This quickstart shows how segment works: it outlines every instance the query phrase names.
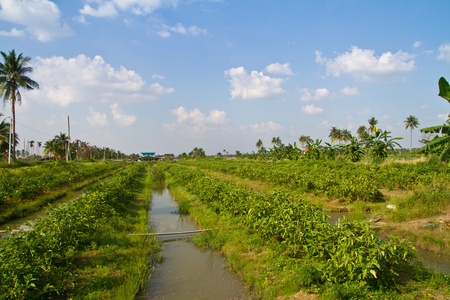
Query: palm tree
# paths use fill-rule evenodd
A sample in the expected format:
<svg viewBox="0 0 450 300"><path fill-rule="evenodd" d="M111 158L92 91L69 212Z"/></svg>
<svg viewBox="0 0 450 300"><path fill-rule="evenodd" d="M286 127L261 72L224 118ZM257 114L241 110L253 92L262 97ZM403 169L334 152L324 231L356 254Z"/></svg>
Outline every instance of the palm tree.
<svg viewBox="0 0 450 300"><path fill-rule="evenodd" d="M272 141L271 143L277 146L280 146L281 145L281 141L280 137L273 137Z"/></svg>
<svg viewBox="0 0 450 300"><path fill-rule="evenodd" d="M258 153L259 151L263 145L263 143L261 139L259 139L256 144L256 146L258 150Z"/></svg>
<svg viewBox="0 0 450 300"><path fill-rule="evenodd" d="M6 122L6 118L0 122L0 156L7 152L9 147L9 138L10 124ZM0 117L3 116L2 112L1 114L0 112Z"/></svg>
<svg viewBox="0 0 450 300"><path fill-rule="evenodd" d="M341 134L340 129L339 129L335 126L333 126L330 130L329 136L327 136L331 139L331 143L332 143L337 140L340 140L341 136Z"/></svg>
<svg viewBox="0 0 450 300"><path fill-rule="evenodd" d="M14 50L13 50L8 53L0 52L4 59L4 63L0 62L0 94L3 98L4 103L11 100L12 118L12 126L13 136L16 137L15 126L15 107L16 103L21 104L22 98L19 89L20 88L31 90L39 88L39 84L25 75L32 72L33 68L26 65L32 58L22 56L22 53L17 56ZM15 147L16 143L13 143L13 161L15 161Z"/></svg>
<svg viewBox="0 0 450 300"><path fill-rule="evenodd" d="M299 143L300 142L302 146L306 145L311 142L312 142L312 140L310 136L306 135L301 135L299 139Z"/></svg>
<svg viewBox="0 0 450 300"><path fill-rule="evenodd" d="M351 141L352 137L351 132L349 130L345 129L343 130L341 130L342 139L344 142L345 143L349 141Z"/></svg>
<svg viewBox="0 0 450 300"><path fill-rule="evenodd" d="M363 125L359 127L357 131L358 138L361 140L363 140L367 138L368 134L366 126Z"/></svg>
<svg viewBox="0 0 450 300"><path fill-rule="evenodd" d="M416 116L411 115L404 121L405 125L405 129L406 129L410 128L410 153L412 153L412 133L413 129L418 127L418 125L420 125L418 120Z"/></svg>
<svg viewBox="0 0 450 300"><path fill-rule="evenodd" d="M375 117L371 117L368 121L369 125L370 125L368 129L369 134L370 133L374 133L375 132L376 124L378 124L378 120L375 119Z"/></svg>

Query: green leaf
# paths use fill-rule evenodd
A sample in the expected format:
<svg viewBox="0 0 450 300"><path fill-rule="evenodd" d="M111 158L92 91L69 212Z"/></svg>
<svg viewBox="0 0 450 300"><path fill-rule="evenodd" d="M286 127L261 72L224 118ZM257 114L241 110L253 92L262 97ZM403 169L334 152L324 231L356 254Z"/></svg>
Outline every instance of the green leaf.
<svg viewBox="0 0 450 300"><path fill-rule="evenodd" d="M439 86L439 93L438 95L445 99L450 103L450 86L449 84L444 77L441 77L439 80L438 84Z"/></svg>
<svg viewBox="0 0 450 300"><path fill-rule="evenodd" d="M376 273L376 271L374 270L370 270L370 273L375 277L373 278L377 278Z"/></svg>

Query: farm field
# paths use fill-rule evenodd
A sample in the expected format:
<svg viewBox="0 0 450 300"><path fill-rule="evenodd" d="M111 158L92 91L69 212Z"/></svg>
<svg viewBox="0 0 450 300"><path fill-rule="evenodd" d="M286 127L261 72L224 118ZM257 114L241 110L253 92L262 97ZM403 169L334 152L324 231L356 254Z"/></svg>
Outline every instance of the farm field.
<svg viewBox="0 0 450 300"><path fill-rule="evenodd" d="M366 222L372 215L383 218L382 228L398 222L404 224L425 218L429 220L445 218L448 207L448 165L406 164L362 165L321 162L265 162L222 160L196 160L167 165L169 188L202 228L220 228L197 236L193 240L202 246L219 248L226 254L231 264L246 282L250 284L258 297L269 299L279 297L298 299L310 297L333 299L445 299L449 297L449 276L424 269L416 259L414 245L410 241L392 235L392 229L383 229L386 237L381 241L370 227L377 224ZM448 254L448 228L445 220L432 228L436 240L430 248ZM323 209L349 210L351 220L332 225L323 213ZM387 209L386 205L395 205L396 209ZM409 232L416 232L416 228L410 228Z"/></svg>
<svg viewBox="0 0 450 300"><path fill-rule="evenodd" d="M0 241L0 299L43 299L47 298L76 299L131 299L146 285L159 250L159 242L151 236L135 235L148 232L148 211L152 183L166 181L170 191L179 204L179 212L190 214L200 228L215 229L194 236L191 241L199 247L220 250L227 258L230 265L251 288L255 296L262 299L446 299L450 297L450 275L425 269L416 258L415 244L448 256L450 245L448 221L449 201L449 170L447 165L421 163L413 164L360 164L337 162L291 161L272 162L240 160L204 159L176 162L105 164L87 163L79 164L52 164L35 169L52 169L57 179L59 174L82 173L85 167L99 182L91 182L81 175L72 180L75 184L86 183L82 197L61 207L51 209L46 215L31 224L32 231L22 231ZM2 171L3 179L28 174L27 183L42 175L30 168ZM345 212L349 218L335 224L330 223L326 212ZM38 199L50 191L44 188L22 200ZM4 204L22 201L10 193L5 198ZM54 184L53 191L71 183ZM382 218L377 224L367 220Z"/></svg>
<svg viewBox="0 0 450 300"><path fill-rule="evenodd" d="M144 286L151 271L148 264L152 256L158 254L159 244L153 237L132 234L148 232L148 207L151 196L152 173L150 164L131 164L124 169L85 188L82 196L62 206L50 209L45 216L29 224L32 230L15 233L0 240L0 299L98 299L102 298L133 299L136 293ZM92 163L82 167L92 171L98 165ZM109 169L104 169L105 175Z"/></svg>

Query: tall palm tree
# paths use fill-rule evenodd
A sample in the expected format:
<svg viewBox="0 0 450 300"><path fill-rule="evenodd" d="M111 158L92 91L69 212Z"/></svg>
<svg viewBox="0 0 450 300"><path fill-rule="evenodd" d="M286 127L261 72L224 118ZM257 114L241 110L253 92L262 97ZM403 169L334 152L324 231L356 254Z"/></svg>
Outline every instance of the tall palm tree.
<svg viewBox="0 0 450 300"><path fill-rule="evenodd" d="M277 146L280 146L281 145L281 141L280 137L273 137L272 141L271 143Z"/></svg>
<svg viewBox="0 0 450 300"><path fill-rule="evenodd" d="M341 135L340 130L341 129L339 129L335 126L333 126L330 130L329 136L327 136L331 139L331 143L332 143L337 140L339 140Z"/></svg>
<svg viewBox="0 0 450 300"><path fill-rule="evenodd" d="M368 134L366 126L363 125L358 128L357 133L359 139L362 140L367 138Z"/></svg>
<svg viewBox="0 0 450 300"><path fill-rule="evenodd" d="M349 141L351 141L352 136L350 131L347 129L343 129L345 130L341 130L342 139L344 142L345 143Z"/></svg>
<svg viewBox="0 0 450 300"><path fill-rule="evenodd" d="M375 119L375 117L371 117L368 121L369 125L370 125L368 129L369 134L370 133L374 133L375 132L376 124L378 124L378 120Z"/></svg>
<svg viewBox="0 0 450 300"><path fill-rule="evenodd" d="M258 153L259 151L263 145L263 143L261 139L259 139L256 144L256 146L258 150Z"/></svg>
<svg viewBox="0 0 450 300"><path fill-rule="evenodd" d="M412 133L413 129L418 127L418 125L420 125L418 120L416 116L411 115L404 121L405 125L405 129L406 129L410 128L410 153L412 153Z"/></svg>
<svg viewBox="0 0 450 300"><path fill-rule="evenodd" d="M309 143L313 142L313 141L310 136L306 135L301 135L299 139L299 143L300 142L302 146L307 145Z"/></svg>
<svg viewBox="0 0 450 300"><path fill-rule="evenodd" d="M7 54L1 51L4 61L5 62L0 62L0 94L3 98L4 103L11 100L12 118L12 126L13 136L16 137L15 126L15 107L16 103L20 105L22 101L22 98L19 89L20 88L27 90L31 90L39 88L39 84L25 75L31 72L34 70L26 64L32 59L29 57L24 57L21 52L17 57L14 49ZM13 161L15 161L15 149L16 143L13 143Z"/></svg>

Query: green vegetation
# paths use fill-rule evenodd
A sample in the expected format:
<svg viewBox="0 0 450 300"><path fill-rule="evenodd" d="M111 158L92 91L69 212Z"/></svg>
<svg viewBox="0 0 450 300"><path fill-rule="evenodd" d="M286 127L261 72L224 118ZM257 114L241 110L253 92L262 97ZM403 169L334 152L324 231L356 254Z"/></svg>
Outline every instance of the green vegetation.
<svg viewBox="0 0 450 300"><path fill-rule="evenodd" d="M159 245L153 238L147 236L131 235L133 233L145 233L148 229L148 220L147 211L150 198L149 186L151 179L149 174L144 185L143 180L146 170L145 164L136 164L118 173L104 181L90 187L84 196L61 207L51 209L46 216L31 224L33 230L20 232L0 241L0 299L43 299L54 298L93 299L107 298L114 299L133 299L135 295L146 283L150 271L148 266L151 253L157 253Z"/></svg>
<svg viewBox="0 0 450 300"><path fill-rule="evenodd" d="M127 163L78 163L55 162L51 163L40 164L36 166L17 168L4 168L0 169L0 224L12 219L25 216L40 209L46 204L68 195L69 193L80 189L96 181L100 178L108 176L116 172L120 169L126 167Z"/></svg>
<svg viewBox="0 0 450 300"><path fill-rule="evenodd" d="M381 241L365 222L354 222L344 221L335 226L328 223L327 218L301 194L292 192L288 187L266 192L259 192L244 188L232 181L222 180L205 172L178 164L169 166L169 187L179 202L189 203L189 211L201 227L218 229L195 236L194 241L200 245L221 249L227 256L231 265L252 288L258 297L268 299L300 293L321 294L324 299L411 299L421 297L441 299L449 297L450 276L432 273L423 269L415 260L412 247L408 242L392 237ZM245 166L252 163L214 161L210 163L218 166L215 172L225 172L229 171L247 173ZM193 165L212 168L206 161L188 163ZM269 167L258 173L261 179L263 174L270 171ZM276 177L285 177L288 173L279 172ZM284 164L272 163L281 169ZM269 164L255 163L256 167Z"/></svg>

